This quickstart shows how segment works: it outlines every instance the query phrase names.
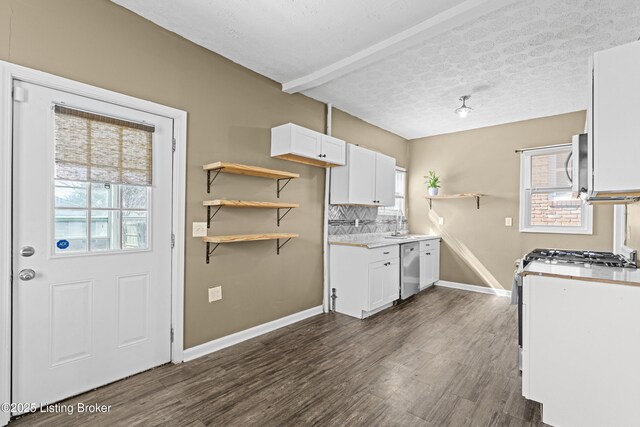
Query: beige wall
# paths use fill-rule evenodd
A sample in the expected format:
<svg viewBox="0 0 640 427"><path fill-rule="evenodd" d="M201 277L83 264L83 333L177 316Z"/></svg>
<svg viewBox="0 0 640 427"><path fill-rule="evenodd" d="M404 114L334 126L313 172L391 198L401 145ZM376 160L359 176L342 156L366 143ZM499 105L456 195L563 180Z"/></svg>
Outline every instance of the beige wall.
<svg viewBox="0 0 640 427"><path fill-rule="evenodd" d="M423 233L433 232L443 234L444 240L441 258L441 279L451 281L485 286L492 285L510 289L515 260L536 247L612 250L612 206L599 206L594 209L594 235L576 235L520 233L518 229L519 205L519 156L514 153L515 149L570 142L572 135L584 131L585 111L567 114L409 141L409 197L412 201L409 217L411 231ZM476 211L474 199L438 200L433 202L433 211L446 220L441 228L429 218L429 208L424 196L427 190L423 177L429 169L441 175L442 193L459 193L474 192L488 194L481 201L481 209ZM513 227L504 227L505 216L513 218Z"/></svg>
<svg viewBox="0 0 640 427"><path fill-rule="evenodd" d="M640 249L640 203L636 203L627 206L627 234L626 245L636 250Z"/></svg>
<svg viewBox="0 0 640 427"><path fill-rule="evenodd" d="M304 96L284 94L278 84L175 35L106 0L1 0L0 5L0 59L188 111L187 204L186 208L187 232L189 237L192 222L207 219L201 200L212 197L275 201L275 182L258 178L222 175L217 179L211 197L206 192L206 176L201 167L202 163L223 160L282 169L300 173L301 179L291 182L280 200L300 203L300 207L286 217L280 230L300 233L301 237L288 243L277 257L274 242L254 242L221 246L214 255L211 264L205 265L205 248L199 239L186 237L185 346L189 347L322 304L322 229L324 170L270 158L270 128L289 121L320 131L325 127L325 105ZM337 111L333 123L333 135L398 157L399 164L406 164L406 145L404 139ZM223 209L216 217L210 234L276 232L275 211ZM213 304L207 303L207 288L213 285L223 285L223 300Z"/></svg>

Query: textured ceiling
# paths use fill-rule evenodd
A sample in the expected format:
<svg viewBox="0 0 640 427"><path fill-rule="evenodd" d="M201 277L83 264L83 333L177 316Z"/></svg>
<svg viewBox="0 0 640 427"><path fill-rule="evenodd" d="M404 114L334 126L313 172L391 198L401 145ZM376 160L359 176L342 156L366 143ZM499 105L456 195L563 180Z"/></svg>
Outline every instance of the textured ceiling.
<svg viewBox="0 0 640 427"><path fill-rule="evenodd" d="M588 58L593 52L633 41L640 37L640 0L515 0L512 4L460 26L453 22L449 28L427 40L303 93L409 139L476 128L585 109L587 105L588 77ZM113 0L162 26L281 83L308 74L408 28L462 1L384 0L330 0L296 1L292 0L230 1L161 0L150 2L139 0ZM472 94L468 105L475 110L464 120L452 112L460 104L458 98L465 94Z"/></svg>
<svg viewBox="0 0 640 427"><path fill-rule="evenodd" d="M464 1L459 0L220 0L112 0L149 20L231 60L281 83L310 73L402 31Z"/></svg>
<svg viewBox="0 0 640 427"><path fill-rule="evenodd" d="M490 15L479 18L463 27L458 27L381 61L306 92L309 96L327 102L356 116L409 139L476 128L586 109L588 93L588 58L596 51L637 40L640 35L640 2L636 0L520 0ZM460 103L457 98L465 94L472 94L467 104L475 110L464 120L452 112Z"/></svg>

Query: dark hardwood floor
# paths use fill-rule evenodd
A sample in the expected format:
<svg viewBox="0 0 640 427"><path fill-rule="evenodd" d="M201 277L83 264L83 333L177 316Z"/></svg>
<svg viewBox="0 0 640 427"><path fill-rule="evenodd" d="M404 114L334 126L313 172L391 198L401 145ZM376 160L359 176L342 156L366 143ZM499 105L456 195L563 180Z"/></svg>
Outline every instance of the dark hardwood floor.
<svg viewBox="0 0 640 427"><path fill-rule="evenodd" d="M10 425L74 426L157 425L183 426L226 425L295 426L317 425L326 426L445 426L489 425L528 426L541 425L541 407L521 397L521 381L516 362L517 330L515 307L508 305L510 299L444 288L431 288L402 304L363 321L338 314L320 315L199 359L179 365L166 365L67 400L61 404L75 405L79 402L113 405L109 413L92 415L35 413L14 420Z"/></svg>

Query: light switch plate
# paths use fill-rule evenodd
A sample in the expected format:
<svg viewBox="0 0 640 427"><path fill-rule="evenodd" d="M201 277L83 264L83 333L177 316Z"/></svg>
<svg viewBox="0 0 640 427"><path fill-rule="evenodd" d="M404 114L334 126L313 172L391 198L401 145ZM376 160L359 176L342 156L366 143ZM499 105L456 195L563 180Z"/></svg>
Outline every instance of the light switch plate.
<svg viewBox="0 0 640 427"><path fill-rule="evenodd" d="M193 237L203 237L207 236L207 223L205 222L193 222Z"/></svg>
<svg viewBox="0 0 640 427"><path fill-rule="evenodd" d="M440 225L444 225L444 217L439 217L438 220L438 224Z"/></svg>
<svg viewBox="0 0 640 427"><path fill-rule="evenodd" d="M217 301L222 299L222 290L221 286L216 286L218 287L212 287L208 288L208 297L209 303Z"/></svg>
<svg viewBox="0 0 640 427"><path fill-rule="evenodd" d="M510 227L514 224L513 223L512 217L506 217L505 220L505 226Z"/></svg>

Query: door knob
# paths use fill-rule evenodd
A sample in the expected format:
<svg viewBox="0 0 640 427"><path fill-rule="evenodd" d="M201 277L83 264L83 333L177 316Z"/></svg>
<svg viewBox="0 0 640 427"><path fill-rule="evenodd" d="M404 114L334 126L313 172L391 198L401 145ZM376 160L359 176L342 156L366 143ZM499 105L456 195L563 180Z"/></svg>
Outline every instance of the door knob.
<svg viewBox="0 0 640 427"><path fill-rule="evenodd" d="M24 281L28 281L33 279L34 278L36 274L34 270L30 269L24 269L19 272L19 278Z"/></svg>

